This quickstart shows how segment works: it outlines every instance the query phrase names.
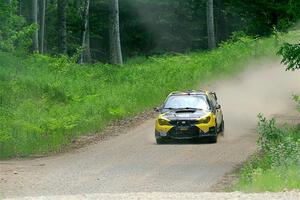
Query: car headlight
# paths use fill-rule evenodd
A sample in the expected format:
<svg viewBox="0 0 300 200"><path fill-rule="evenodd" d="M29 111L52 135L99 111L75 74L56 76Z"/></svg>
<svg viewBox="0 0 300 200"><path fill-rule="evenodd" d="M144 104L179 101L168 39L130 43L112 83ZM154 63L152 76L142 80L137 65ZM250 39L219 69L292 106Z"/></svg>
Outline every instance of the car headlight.
<svg viewBox="0 0 300 200"><path fill-rule="evenodd" d="M158 118L158 120L159 125L163 125L161 126L166 125L170 125L169 121L165 119L160 118L159 120Z"/></svg>
<svg viewBox="0 0 300 200"><path fill-rule="evenodd" d="M207 117L202 118L197 121L197 124L209 123L211 119L211 117L209 116L205 116Z"/></svg>

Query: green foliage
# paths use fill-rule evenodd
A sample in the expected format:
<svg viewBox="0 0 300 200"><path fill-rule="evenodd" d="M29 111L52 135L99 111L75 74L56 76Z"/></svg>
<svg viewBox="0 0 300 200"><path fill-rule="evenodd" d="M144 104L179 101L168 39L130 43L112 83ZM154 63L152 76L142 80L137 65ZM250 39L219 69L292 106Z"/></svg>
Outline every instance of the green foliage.
<svg viewBox="0 0 300 200"><path fill-rule="evenodd" d="M267 152L271 150L273 146L277 146L277 145L281 144L282 141L284 137L283 130L282 130L275 125L276 123L275 119L273 118L269 121L264 117L261 114L257 117L259 118L258 129L259 135L258 139L258 143L262 151Z"/></svg>
<svg viewBox="0 0 300 200"><path fill-rule="evenodd" d="M300 172L299 165L295 165L285 169L287 168L281 169L283 168L273 168L266 170L265 171L259 168L258 168L254 171L252 171L251 182L251 183L248 182L244 180L246 182L240 182L240 186L235 189L241 190L247 192L267 192L265 191L274 192L281 192L288 189L292 190L293 189L299 189L300 187Z"/></svg>
<svg viewBox="0 0 300 200"><path fill-rule="evenodd" d="M224 0L230 8L230 11L242 17L242 22L245 24L243 29L247 34L256 35L267 35L272 34L273 28L274 27L281 32L286 31L300 18L299 10L300 6L300 0L269 1L271 0L252 0L250 3L249 0Z"/></svg>
<svg viewBox="0 0 300 200"><path fill-rule="evenodd" d="M33 32L37 28L36 25L34 25L26 26L25 20L21 17L17 16L15 13L17 6L16 7L17 1L15 0L10 4L7 4L6 1L0 1L0 50L10 52L15 51L22 52L27 51L30 46L32 42L31 40L31 36Z"/></svg>
<svg viewBox="0 0 300 200"><path fill-rule="evenodd" d="M247 38L248 37L244 31L234 31L231 35L229 41L230 42L236 42L244 38Z"/></svg>
<svg viewBox="0 0 300 200"><path fill-rule="evenodd" d="M183 53L196 50L207 50L207 43L206 0L165 0L159 1L155 0L123 0L119 1L120 7L120 29L121 33L122 49L125 59L143 55L149 56L156 55L162 55L166 53ZM285 31L299 19L300 15L298 11L300 6L299 0L274 1L264 0L254 0L250 2L247 0L224 0L220 1L214 1L215 25L215 30L216 39L218 44L230 39L231 33L235 32L233 38L242 36L236 34L244 32L248 35L257 36L263 36L272 34L274 26L280 32ZM2 0L0 4L0 50L4 51L27 50L31 43L31 38L32 32L38 27L35 25L27 25L32 23L32 1L25 1L13 0L10 6ZM110 9L108 0L100 0L96 1L91 1L89 19L89 32L92 60L97 61L108 62L110 57L109 38L110 22ZM83 18L82 20L83 1L73 0L68 0L66 13L67 19L67 43L68 55L73 55L82 44ZM59 42L58 37L58 23L57 6L58 0L46 1L45 29L44 52L51 55L57 55Z"/></svg>
<svg viewBox="0 0 300 200"><path fill-rule="evenodd" d="M266 39L259 41L248 38L242 38L234 43L224 43L220 48L210 52L194 53L183 55L152 57L148 58L138 57L130 60L122 67L113 66L105 64L83 65L76 64L76 58L69 58L65 56L54 58L38 54L28 57L15 57L7 53L0 53L0 132L0 157L27 156L33 154L44 154L50 151L58 151L80 135L98 132L113 120L125 118L159 105L170 91L183 90L192 88L209 80L213 81L221 76L229 75L242 69L243 64L254 57L269 55L274 55L273 39Z"/></svg>
<svg viewBox="0 0 300 200"><path fill-rule="evenodd" d="M278 52L278 54L282 56L282 63L286 65L287 66L286 70L291 70L293 71L297 69L300 69L300 44L294 44L284 43Z"/></svg>
<svg viewBox="0 0 300 200"><path fill-rule="evenodd" d="M284 189L299 189L300 187L299 181L300 181L299 171L300 157L300 129L285 127L277 127L275 119L268 120L261 115L259 115L258 131L259 135L258 144L262 150L261 154L253 157L241 170L239 182L233 189L249 192L274 191L281 191Z"/></svg>
<svg viewBox="0 0 300 200"><path fill-rule="evenodd" d="M238 184L233 187L234 190L240 190L248 192L256 192L269 191L276 192L288 189L300 189L300 173L299 169L300 161L300 125L298 128L278 127L274 118L269 120L259 114L258 133L259 131L258 144L261 150L261 155L254 156L241 170ZM282 62L287 65L287 70L294 70L299 69L299 45L292 45L285 42L278 53L276 54L284 56ZM293 99L298 105L298 110L300 113L300 100L298 95L294 95ZM290 37L289 42L298 41L297 37ZM275 40L278 41L280 34L275 34Z"/></svg>
<svg viewBox="0 0 300 200"><path fill-rule="evenodd" d="M296 133L288 127L284 127L280 128L276 126L276 122L274 118L270 120L268 120L260 114L259 116L258 131L259 135L258 140L258 144L260 147L265 158L264 159L270 163L270 167L279 167L288 166L292 164L296 164L300 161L300 157L298 156L300 152L300 141L298 141L299 137L298 132Z"/></svg>
<svg viewBox="0 0 300 200"><path fill-rule="evenodd" d="M298 104L298 108L297 106L299 113L300 111L300 96L298 95L293 95L293 100Z"/></svg>

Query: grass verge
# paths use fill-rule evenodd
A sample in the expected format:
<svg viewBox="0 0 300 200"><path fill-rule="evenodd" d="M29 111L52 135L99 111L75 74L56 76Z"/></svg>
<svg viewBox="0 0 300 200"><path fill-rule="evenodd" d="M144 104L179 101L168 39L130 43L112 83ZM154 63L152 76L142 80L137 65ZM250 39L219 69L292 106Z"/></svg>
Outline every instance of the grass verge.
<svg viewBox="0 0 300 200"><path fill-rule="evenodd" d="M21 157L37 154L46 154L50 152L57 152L70 143L73 139L85 134L97 133L113 120L129 117L160 104L167 94L171 91L189 89L199 84L218 79L222 76L231 75L241 70L248 61L267 56L275 56L278 42L275 37L255 40L245 37L232 42L225 43L215 50L210 52L201 52L182 55L144 58L140 57L129 60L122 68L106 64L80 65L76 64L70 59L66 57L55 58L39 55L27 57L17 57L7 53L0 53L0 158ZM300 38L300 33L295 31L281 37L284 41L290 38Z"/></svg>
<svg viewBox="0 0 300 200"><path fill-rule="evenodd" d="M254 155L242 168L239 173L239 180L237 184L233 186L230 190L237 190L247 192L263 192L267 191L272 192L278 192L286 190L300 189L300 126L292 128L287 126L279 127L276 124L275 119L267 120L264 117L260 116L259 128L259 136L258 143L261 150L260 155Z"/></svg>

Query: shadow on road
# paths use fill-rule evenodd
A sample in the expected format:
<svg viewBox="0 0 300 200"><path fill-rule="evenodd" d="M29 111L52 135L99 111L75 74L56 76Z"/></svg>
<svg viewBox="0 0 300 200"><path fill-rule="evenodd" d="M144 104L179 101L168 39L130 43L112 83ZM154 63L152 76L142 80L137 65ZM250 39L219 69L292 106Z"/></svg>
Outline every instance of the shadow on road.
<svg viewBox="0 0 300 200"><path fill-rule="evenodd" d="M200 144L205 145L209 145L214 144L216 143L212 143L209 139L210 138L200 138L198 139L189 139L183 140L169 139L164 141L164 144L159 144L162 145L198 145ZM156 143L153 144L157 145Z"/></svg>

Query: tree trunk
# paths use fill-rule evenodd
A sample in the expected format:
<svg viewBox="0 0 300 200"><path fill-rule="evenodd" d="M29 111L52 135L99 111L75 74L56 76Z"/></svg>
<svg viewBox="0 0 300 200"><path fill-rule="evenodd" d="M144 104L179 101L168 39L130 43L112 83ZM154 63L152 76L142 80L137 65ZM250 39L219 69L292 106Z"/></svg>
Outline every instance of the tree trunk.
<svg viewBox="0 0 300 200"><path fill-rule="evenodd" d="M207 0L207 24L208 42L208 47L209 49L213 49L217 46L216 45L214 22L214 4L213 0Z"/></svg>
<svg viewBox="0 0 300 200"><path fill-rule="evenodd" d="M119 4L118 0L110 0L112 1L111 10L111 19L110 38L110 47L111 63L113 64L122 65L123 63L122 52L121 48L120 31L119 12Z"/></svg>
<svg viewBox="0 0 300 200"><path fill-rule="evenodd" d="M67 54L67 35L66 18L66 12L67 0L58 0L58 30L59 34L58 39L59 37L59 42L58 46L59 48L59 52L63 54Z"/></svg>
<svg viewBox="0 0 300 200"><path fill-rule="evenodd" d="M22 2L23 4L22 0L19 0L19 16L22 16Z"/></svg>
<svg viewBox="0 0 300 200"><path fill-rule="evenodd" d="M44 53L44 43L45 27L45 14L46 4L46 0L41 0L41 7L40 12L41 10L40 19L40 37L39 39L40 53Z"/></svg>
<svg viewBox="0 0 300 200"><path fill-rule="evenodd" d="M83 19L83 25L84 31L83 29L82 47L83 49L81 55L80 63L84 63L85 62L90 63L91 61L90 45L89 28L89 14L90 0L85 0L85 3L82 17Z"/></svg>
<svg viewBox="0 0 300 200"><path fill-rule="evenodd" d="M38 25L38 1L36 0L32 0L32 15L33 23L37 25ZM38 52L39 48L38 42L39 34L38 35L39 30L38 27L34 33L33 38L33 50L34 52Z"/></svg>
<svg viewBox="0 0 300 200"><path fill-rule="evenodd" d="M228 19L225 5L224 0L218 0L217 3L215 1L214 6L214 15L215 22L214 20L215 28L215 32L216 44L218 44L220 42L227 40L229 35L228 26Z"/></svg>

